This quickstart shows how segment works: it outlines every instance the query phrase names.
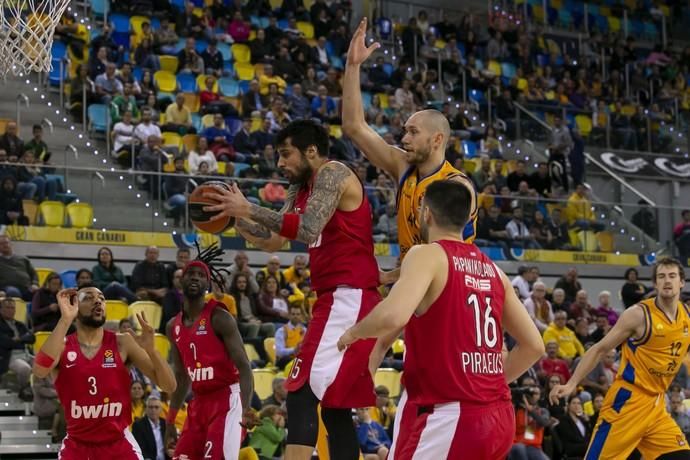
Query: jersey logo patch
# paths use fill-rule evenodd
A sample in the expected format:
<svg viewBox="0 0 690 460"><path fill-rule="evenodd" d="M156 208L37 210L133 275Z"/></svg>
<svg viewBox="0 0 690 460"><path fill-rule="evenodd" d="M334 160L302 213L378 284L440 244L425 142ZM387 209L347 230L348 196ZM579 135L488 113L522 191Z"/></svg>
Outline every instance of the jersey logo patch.
<svg viewBox="0 0 690 460"><path fill-rule="evenodd" d="M179 335L180 329L180 325L176 325L175 328L175 335Z"/></svg>
<svg viewBox="0 0 690 460"><path fill-rule="evenodd" d="M102 365L103 368L113 368L117 366L115 362L113 350L107 349L104 353L104 361Z"/></svg>
<svg viewBox="0 0 690 460"><path fill-rule="evenodd" d="M491 284L490 280L484 279L478 279L472 276L465 274L465 283L466 287L477 290L482 291L491 291Z"/></svg>
<svg viewBox="0 0 690 460"><path fill-rule="evenodd" d="M200 320L199 325L196 332L196 335L205 335L207 334L206 325L206 319L204 318Z"/></svg>
<svg viewBox="0 0 690 460"><path fill-rule="evenodd" d="M679 446L685 446L686 444L684 437L676 435L676 439Z"/></svg>
<svg viewBox="0 0 690 460"><path fill-rule="evenodd" d="M77 357L77 353L74 351L70 351L67 353L67 357L68 361L75 361Z"/></svg>

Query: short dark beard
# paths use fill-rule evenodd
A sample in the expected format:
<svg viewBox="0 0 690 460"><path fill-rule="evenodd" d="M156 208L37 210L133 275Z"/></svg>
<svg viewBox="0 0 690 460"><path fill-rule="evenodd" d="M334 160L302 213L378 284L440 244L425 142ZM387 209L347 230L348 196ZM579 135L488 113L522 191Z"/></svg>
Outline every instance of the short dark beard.
<svg viewBox="0 0 690 460"><path fill-rule="evenodd" d="M76 319L84 326L95 329L102 327L106 321L105 317L101 320L96 320L91 316L83 315L79 312Z"/></svg>
<svg viewBox="0 0 690 460"><path fill-rule="evenodd" d="M296 175L293 176L292 180L288 180L290 184L301 185L308 183L312 176L313 172L304 154L302 154L300 168Z"/></svg>
<svg viewBox="0 0 690 460"><path fill-rule="evenodd" d="M189 287L183 287L183 293L186 298L190 300L195 300L204 296L204 292L200 289L199 288L197 293L191 293L188 291Z"/></svg>

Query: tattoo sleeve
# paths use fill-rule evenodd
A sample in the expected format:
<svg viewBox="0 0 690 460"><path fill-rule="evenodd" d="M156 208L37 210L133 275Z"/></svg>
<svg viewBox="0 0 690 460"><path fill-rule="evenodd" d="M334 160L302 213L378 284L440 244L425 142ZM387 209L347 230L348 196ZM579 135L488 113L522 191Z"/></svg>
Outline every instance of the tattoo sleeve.
<svg viewBox="0 0 690 460"><path fill-rule="evenodd" d="M272 231L264 225L245 219L238 219L236 226L240 231L256 239L267 240L272 237ZM300 186L295 185L291 185L288 189L285 203L280 212L281 216L285 212L292 208L296 196Z"/></svg>
<svg viewBox="0 0 690 460"><path fill-rule="evenodd" d="M296 240L309 244L315 242L323 229L334 213L337 207L344 190L344 181L351 173L347 167L338 163L332 163L322 169L317 176L312 189L312 193L307 202L306 209L301 218ZM250 213L251 220L264 226L269 230L276 233L280 232L282 224L282 212L278 212L258 206L252 205Z"/></svg>

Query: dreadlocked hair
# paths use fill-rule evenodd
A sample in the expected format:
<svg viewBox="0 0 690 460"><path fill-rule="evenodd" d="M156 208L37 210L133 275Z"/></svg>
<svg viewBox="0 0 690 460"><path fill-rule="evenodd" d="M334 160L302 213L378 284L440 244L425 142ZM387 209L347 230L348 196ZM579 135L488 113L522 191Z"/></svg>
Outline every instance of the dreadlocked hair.
<svg viewBox="0 0 690 460"><path fill-rule="evenodd" d="M208 267L211 274L211 280L224 290L224 275L231 275L230 271L224 268L218 268L213 265L222 262L222 257L225 252L219 247L217 242L215 242L202 251L198 239L195 244L198 254L195 260L201 261L203 263Z"/></svg>

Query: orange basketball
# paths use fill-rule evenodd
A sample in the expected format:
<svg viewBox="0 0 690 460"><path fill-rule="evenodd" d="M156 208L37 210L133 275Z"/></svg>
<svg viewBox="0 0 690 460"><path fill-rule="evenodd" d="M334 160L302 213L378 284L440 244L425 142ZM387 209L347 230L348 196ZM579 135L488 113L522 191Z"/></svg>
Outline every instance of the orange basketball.
<svg viewBox="0 0 690 460"><path fill-rule="evenodd" d="M204 196L204 192L217 188L228 190L231 188L226 183L219 181L209 181L195 188L189 197L188 204L189 216L192 223L197 230L204 232L218 234L235 225L235 217L226 217L222 219L214 221L209 221L212 217L220 212L212 212L204 211L204 207L210 205L217 204L217 201L211 199Z"/></svg>

